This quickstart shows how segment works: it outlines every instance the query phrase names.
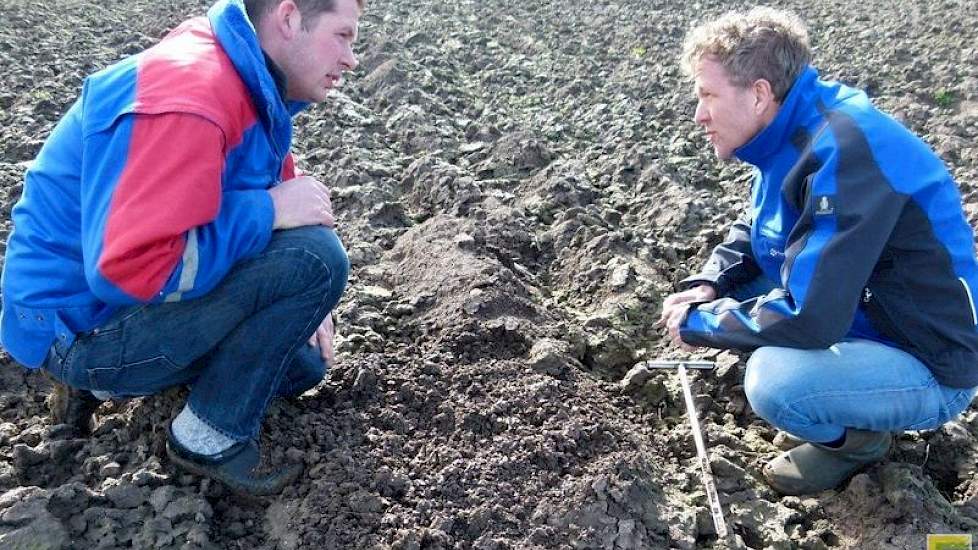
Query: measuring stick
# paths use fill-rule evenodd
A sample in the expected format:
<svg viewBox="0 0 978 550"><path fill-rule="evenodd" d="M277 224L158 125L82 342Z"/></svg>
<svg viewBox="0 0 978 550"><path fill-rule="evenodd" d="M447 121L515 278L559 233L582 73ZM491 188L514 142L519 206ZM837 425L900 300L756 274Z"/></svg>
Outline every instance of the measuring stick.
<svg viewBox="0 0 978 550"><path fill-rule="evenodd" d="M727 529L712 470L707 454L693 399L687 374L687 364L690 368L705 369L712 369L715 365L711 362L700 361L696 362L670 361L654 361L646 364L650 368L676 368L679 374L685 402L692 430L698 458L701 468L701 476L706 492L708 503L717 535L719 539L724 539L727 535Z"/></svg>

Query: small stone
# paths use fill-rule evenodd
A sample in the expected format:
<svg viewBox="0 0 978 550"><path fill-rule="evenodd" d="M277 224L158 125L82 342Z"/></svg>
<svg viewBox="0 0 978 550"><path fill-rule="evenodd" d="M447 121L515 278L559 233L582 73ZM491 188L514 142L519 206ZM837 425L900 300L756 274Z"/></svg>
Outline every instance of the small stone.
<svg viewBox="0 0 978 550"><path fill-rule="evenodd" d="M459 148L459 152L463 154L473 153L474 152L479 151L487 147L487 143L480 141L470 143L462 144Z"/></svg>
<svg viewBox="0 0 978 550"><path fill-rule="evenodd" d="M24 444L16 444L13 449L13 463L18 470L23 470L47 461L49 457L47 453Z"/></svg>
<svg viewBox="0 0 978 550"><path fill-rule="evenodd" d="M405 303L401 303L394 305L391 309L391 313L396 317L403 317L411 315L415 312L415 308L413 305Z"/></svg>
<svg viewBox="0 0 978 550"><path fill-rule="evenodd" d="M130 484L120 484L110 487L105 490L105 495L112 502L115 507L123 509L130 509L139 507L147 500L145 490Z"/></svg>
<svg viewBox="0 0 978 550"><path fill-rule="evenodd" d="M626 263L616 267L612 273L610 279L610 286L615 289L620 289L628 285L632 277L633 272L632 265Z"/></svg>
<svg viewBox="0 0 978 550"><path fill-rule="evenodd" d="M361 288L358 294L361 303L367 305L381 305L391 299L393 295L392 291L383 287L377 286L366 286Z"/></svg>
<svg viewBox="0 0 978 550"><path fill-rule="evenodd" d="M463 306L463 310L468 314L473 315L477 313L480 309L482 305L481 301L477 299L472 299L470 298L464 302Z"/></svg>
<svg viewBox="0 0 978 550"><path fill-rule="evenodd" d="M74 440L58 440L52 441L49 445L49 449L52 461L56 463L63 463L70 459L70 457L84 445L84 440L72 439Z"/></svg>
<svg viewBox="0 0 978 550"><path fill-rule="evenodd" d="M122 470L121 464L113 461L106 464L101 467L100 472L102 478L114 478L118 477Z"/></svg>
<svg viewBox="0 0 978 550"><path fill-rule="evenodd" d="M165 485L154 490L151 495L149 501L156 513L161 513L175 497L175 493L176 489L171 485Z"/></svg>
<svg viewBox="0 0 978 550"><path fill-rule="evenodd" d="M529 353L529 365L534 371L552 375L559 374L567 364L567 358L565 354L565 345L558 341L551 339L542 339L535 342Z"/></svg>
<svg viewBox="0 0 978 550"><path fill-rule="evenodd" d="M475 243L475 239L470 235L464 233L460 233L454 238L454 242L457 247L461 249L470 250L474 247Z"/></svg>
<svg viewBox="0 0 978 550"><path fill-rule="evenodd" d="M133 474L133 483L138 486L158 487L168 482L169 477L165 475L145 469L142 469Z"/></svg>
<svg viewBox="0 0 978 550"><path fill-rule="evenodd" d="M376 388L378 380L376 374L365 368L360 368L358 371L353 384L353 391L363 394L371 392Z"/></svg>
<svg viewBox="0 0 978 550"><path fill-rule="evenodd" d="M298 448L292 447L287 450L285 454L288 460L293 463L300 463L304 461L305 455L306 453Z"/></svg>
<svg viewBox="0 0 978 550"><path fill-rule="evenodd" d="M636 390L642 387L648 380L652 378L652 373L645 363L641 362L632 367L625 375L623 379L619 383L620 387L625 390Z"/></svg>

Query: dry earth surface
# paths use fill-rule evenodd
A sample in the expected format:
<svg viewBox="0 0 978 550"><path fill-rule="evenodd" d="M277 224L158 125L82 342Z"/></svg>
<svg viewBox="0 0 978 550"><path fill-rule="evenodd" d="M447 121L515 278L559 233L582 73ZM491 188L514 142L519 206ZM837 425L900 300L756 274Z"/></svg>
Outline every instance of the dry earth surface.
<svg viewBox="0 0 978 550"><path fill-rule="evenodd" d="M694 377L694 390L732 537L719 542L710 522L679 386L667 372L644 380L626 375L641 358L676 355L650 326L672 285L701 263L746 203L748 172L743 166L717 163L691 120L694 103L675 61L682 36L693 20L747 5L741 2L653 0L552 1L548 0L372 0L361 27L360 68L342 92L298 118L295 148L305 168L328 182L354 269L340 315L339 363L324 383L297 400L273 403L262 435L271 461L304 463L301 481L276 498L248 502L168 464L163 452L163 425L182 406L184 391L102 406L95 436L78 440L63 426L52 426L44 403L50 386L3 355L0 371L0 548L380 548L403 549L923 548L927 532L978 533L978 408L937 431L903 433L891 458L855 477L845 487L810 498L779 498L759 480L759 467L779 451L775 432L752 413L742 391L743 357L704 351L721 366L711 375ZM779 2L808 19L822 74L860 87L938 150L959 181L971 223L978 221L978 10L973 1ZM24 168L75 97L86 74L152 44L186 16L204 13L205 0L3 0L0 10L0 238L6 240Z"/></svg>

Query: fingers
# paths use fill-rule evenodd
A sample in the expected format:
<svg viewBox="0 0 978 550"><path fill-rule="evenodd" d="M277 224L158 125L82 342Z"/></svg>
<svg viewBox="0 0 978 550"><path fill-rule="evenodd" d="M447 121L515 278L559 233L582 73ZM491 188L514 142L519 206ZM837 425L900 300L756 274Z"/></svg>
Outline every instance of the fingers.
<svg viewBox="0 0 978 550"><path fill-rule="evenodd" d="M335 228L335 218L328 189L316 182L315 191L316 191L319 213L321 220L321 224L328 227Z"/></svg>
<svg viewBox="0 0 978 550"><path fill-rule="evenodd" d="M683 351L690 352L695 351L694 347L684 342L681 337L679 327L669 328L669 335L671 343L676 347Z"/></svg>
<svg viewBox="0 0 978 550"><path fill-rule="evenodd" d="M702 284L689 289L669 295L663 302L660 318L654 325L655 328L661 328L667 325L669 321L673 316L677 315L677 311L681 313L682 317L680 324L685 318L686 313L688 310L688 304L695 303L712 301L716 299L716 289L710 285Z"/></svg>
<svg viewBox="0 0 978 550"><path fill-rule="evenodd" d="M665 328L668 337L673 345L684 351L690 352L696 349L682 341L680 330L688 314L689 309L691 306L687 303L682 303L675 303L668 306L664 306L660 319L654 324L658 328Z"/></svg>
<svg viewBox="0 0 978 550"><path fill-rule="evenodd" d="M331 367L335 364L335 358L333 350L332 339L328 339L322 347L321 345L321 356L324 361Z"/></svg>
<svg viewBox="0 0 978 550"><path fill-rule="evenodd" d="M657 328L668 326L669 322L677 315L680 314L684 317L688 307L688 301L681 301L683 302L664 303L663 308L660 314L660 319L656 324Z"/></svg>
<svg viewBox="0 0 978 550"><path fill-rule="evenodd" d="M687 316L688 306L682 305L671 309L665 321L665 326L670 333L678 334L679 329Z"/></svg>
<svg viewBox="0 0 978 550"><path fill-rule="evenodd" d="M333 342L335 331L332 318L332 314L329 314L320 326L322 333L320 343L320 348L323 359L331 366L335 364L335 357L333 347Z"/></svg>
<svg viewBox="0 0 978 550"><path fill-rule="evenodd" d="M332 316L330 313L319 325L311 336L308 342L310 346L318 346L320 351L321 358L331 366L335 364L335 356L333 346L333 341L335 333Z"/></svg>
<svg viewBox="0 0 978 550"><path fill-rule="evenodd" d="M333 214L329 211L323 211L322 214L322 225L327 226L325 227L335 228L335 219Z"/></svg>

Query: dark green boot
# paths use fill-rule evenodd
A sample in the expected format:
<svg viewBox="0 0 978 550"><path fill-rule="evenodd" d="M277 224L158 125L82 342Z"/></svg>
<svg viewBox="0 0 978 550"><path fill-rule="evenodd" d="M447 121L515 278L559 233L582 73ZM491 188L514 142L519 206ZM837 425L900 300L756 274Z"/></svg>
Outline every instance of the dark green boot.
<svg viewBox="0 0 978 550"><path fill-rule="evenodd" d="M763 474L768 483L777 491L786 495L800 495L811 494L835 488L864 466L883 459L887 454L891 446L892 436L889 432L874 432L852 429L848 429L842 446L835 448L816 443L806 443L783 453L765 466Z"/></svg>

